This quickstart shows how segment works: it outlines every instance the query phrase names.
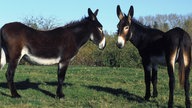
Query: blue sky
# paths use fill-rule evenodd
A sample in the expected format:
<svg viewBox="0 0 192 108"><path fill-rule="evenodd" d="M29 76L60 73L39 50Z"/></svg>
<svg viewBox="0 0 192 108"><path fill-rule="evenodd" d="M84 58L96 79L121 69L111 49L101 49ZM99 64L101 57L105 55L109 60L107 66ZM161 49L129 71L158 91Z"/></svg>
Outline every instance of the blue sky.
<svg viewBox="0 0 192 108"><path fill-rule="evenodd" d="M33 16L34 17L54 18L60 26L62 26L68 22L78 20L85 16L87 16L87 9L90 8L94 11L98 8L99 9L98 20L102 23L104 30L106 30L110 33L116 32L116 24L118 23L118 19L116 13L116 5L120 5L123 12L127 14L127 13L131 4L132 5L134 6L134 17L138 18L140 16L154 15L161 14L166 14L175 13L181 15L187 15L192 13L192 0L3 0L5 1L1 1L0 12L0 27L1 27L6 23L12 22L14 21L18 21L22 22L24 18Z"/></svg>

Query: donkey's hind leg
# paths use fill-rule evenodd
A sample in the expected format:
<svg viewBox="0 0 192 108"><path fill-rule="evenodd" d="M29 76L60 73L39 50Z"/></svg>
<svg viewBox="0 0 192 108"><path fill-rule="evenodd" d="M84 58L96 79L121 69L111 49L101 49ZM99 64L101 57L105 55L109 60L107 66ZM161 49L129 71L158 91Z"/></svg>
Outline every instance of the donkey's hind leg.
<svg viewBox="0 0 192 108"><path fill-rule="evenodd" d="M168 73L169 79L169 95L168 108L172 108L173 106L174 93L175 85L175 79L174 72L175 64L176 60L175 62L176 58L175 60L177 53L177 47L169 47L166 51L166 60Z"/></svg>
<svg viewBox="0 0 192 108"><path fill-rule="evenodd" d="M10 61L7 69L6 75L8 86L11 92L12 97L16 98L21 97L17 92L14 82L14 78L15 70L17 66L17 61Z"/></svg>
<svg viewBox="0 0 192 108"><path fill-rule="evenodd" d="M186 67L185 70L185 80L184 84L185 96L185 100L186 108L190 108L191 103L190 100L189 92L190 88L189 78L190 66L190 65Z"/></svg>
<svg viewBox="0 0 192 108"><path fill-rule="evenodd" d="M190 71L191 59L191 48L189 48L189 50L184 51L184 57L183 55L184 59L184 61L185 71L184 69L185 73L184 85L185 95L185 100L186 108L190 108L191 103L190 100L189 92L190 88L189 75Z"/></svg>

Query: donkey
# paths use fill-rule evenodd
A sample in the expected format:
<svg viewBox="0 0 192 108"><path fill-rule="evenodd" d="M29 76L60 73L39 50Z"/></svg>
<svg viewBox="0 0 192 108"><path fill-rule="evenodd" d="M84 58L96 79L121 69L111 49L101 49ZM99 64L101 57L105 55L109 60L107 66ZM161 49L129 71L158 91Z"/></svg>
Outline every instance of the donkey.
<svg viewBox="0 0 192 108"><path fill-rule="evenodd" d="M145 96L145 100L149 100L151 96L150 87L150 83L152 83L153 87L153 97L157 97L158 94L157 89L157 65L159 64L163 64L167 66L168 73L169 77L169 96L168 107L173 107L173 97L175 85L175 76L174 78L175 63L178 62L179 66L179 80L182 87L184 87L186 99L185 100L186 107L190 108L189 86L190 88L189 80L189 76L191 60L191 40L189 34L182 29L177 27L166 32L165 33L159 30L150 28L150 27L145 26L140 23L133 18L134 10L133 6L131 6L128 15L123 14L121 10L119 4L117 7L117 15L120 21L119 22L117 26L118 28L118 37L117 44L118 48L123 48L127 40L128 41L129 41L137 48L142 59L142 63L144 70L144 75L146 90Z"/></svg>
<svg viewBox="0 0 192 108"><path fill-rule="evenodd" d="M1 68L8 62L8 66L6 74L6 77L9 89L10 89L12 97L21 97L17 92L14 82L14 76L16 68L22 58L24 58L28 61L32 62L36 64L45 65L49 65L58 64L58 84L56 94L57 97L61 98L65 97L62 91L62 87L65 77L67 68L72 58L77 54L79 49L89 40L93 41L97 46L98 44L99 49L104 49L105 45L106 45L101 23L97 20L98 8L93 14L92 9L88 8L88 17L84 17L79 21L75 21L68 24L63 27L59 27L52 30L46 31L42 31L36 30L18 22L9 23L4 25L1 30L0 35L1 61Z"/></svg>

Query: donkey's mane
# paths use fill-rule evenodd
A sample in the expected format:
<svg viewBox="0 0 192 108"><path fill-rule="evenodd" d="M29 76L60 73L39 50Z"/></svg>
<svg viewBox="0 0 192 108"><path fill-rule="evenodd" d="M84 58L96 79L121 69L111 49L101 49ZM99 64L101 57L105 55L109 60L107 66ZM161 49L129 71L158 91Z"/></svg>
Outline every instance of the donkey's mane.
<svg viewBox="0 0 192 108"><path fill-rule="evenodd" d="M64 28L68 28L75 27L75 26L83 24L87 22L88 21L88 17L84 17L80 20L74 21L72 21L68 23L64 26L62 27Z"/></svg>
<svg viewBox="0 0 192 108"><path fill-rule="evenodd" d="M150 25L145 25L143 24L139 21L134 18L133 17L132 22L133 22L138 25L148 29L152 29Z"/></svg>

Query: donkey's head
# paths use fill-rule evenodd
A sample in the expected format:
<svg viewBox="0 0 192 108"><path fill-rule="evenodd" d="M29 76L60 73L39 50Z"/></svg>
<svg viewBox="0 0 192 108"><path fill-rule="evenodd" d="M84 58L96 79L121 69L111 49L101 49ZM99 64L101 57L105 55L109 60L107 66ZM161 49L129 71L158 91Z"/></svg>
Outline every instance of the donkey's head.
<svg viewBox="0 0 192 108"><path fill-rule="evenodd" d="M117 7L117 15L120 21L119 22L117 26L118 30L118 37L117 44L118 48L123 48L127 40L128 41L130 38L131 40L132 34L130 31L130 27L132 22L132 19L134 12L133 6L131 6L129 10L128 15L123 14L121 10L119 4Z"/></svg>
<svg viewBox="0 0 192 108"><path fill-rule="evenodd" d="M92 41L99 46L99 49L104 49L106 44L104 34L102 28L103 27L101 23L97 20L97 17L96 17L98 13L98 9L93 13L89 7L88 12L89 18L88 16L90 23L90 27L89 29L91 30L90 39Z"/></svg>

